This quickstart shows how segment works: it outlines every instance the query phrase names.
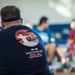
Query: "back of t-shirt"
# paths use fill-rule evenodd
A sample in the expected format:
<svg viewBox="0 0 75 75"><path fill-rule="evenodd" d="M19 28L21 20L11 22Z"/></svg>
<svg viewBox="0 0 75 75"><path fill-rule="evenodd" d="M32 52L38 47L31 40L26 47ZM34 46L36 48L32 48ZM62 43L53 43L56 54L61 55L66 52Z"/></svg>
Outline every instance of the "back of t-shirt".
<svg viewBox="0 0 75 75"><path fill-rule="evenodd" d="M50 71L49 70L47 61L46 52L44 47L44 43L43 45L42 41L37 33L29 28L28 27L19 25L20 26L14 26L4 30L1 32L0 33L0 75L50 75Z"/></svg>

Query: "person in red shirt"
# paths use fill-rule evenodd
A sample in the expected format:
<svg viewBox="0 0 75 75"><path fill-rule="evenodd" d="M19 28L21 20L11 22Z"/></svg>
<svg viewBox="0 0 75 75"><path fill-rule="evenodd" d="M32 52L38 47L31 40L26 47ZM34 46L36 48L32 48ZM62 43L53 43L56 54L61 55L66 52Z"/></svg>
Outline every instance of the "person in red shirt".
<svg viewBox="0 0 75 75"><path fill-rule="evenodd" d="M72 44L75 40L75 19L71 22L70 26L72 30L70 32L68 39L68 44Z"/></svg>
<svg viewBox="0 0 75 75"><path fill-rule="evenodd" d="M71 29L68 39L68 43L67 41L68 45L68 49L66 55L67 59L68 57L70 62L71 61L73 63L75 63L75 19L73 20L72 21L70 25ZM75 72L75 67L70 66L71 72Z"/></svg>
<svg viewBox="0 0 75 75"><path fill-rule="evenodd" d="M73 45L75 42L75 19L73 20L72 20L70 25L71 29L68 39L67 43L68 45L68 52L67 50L68 53L66 54L71 55L72 53Z"/></svg>

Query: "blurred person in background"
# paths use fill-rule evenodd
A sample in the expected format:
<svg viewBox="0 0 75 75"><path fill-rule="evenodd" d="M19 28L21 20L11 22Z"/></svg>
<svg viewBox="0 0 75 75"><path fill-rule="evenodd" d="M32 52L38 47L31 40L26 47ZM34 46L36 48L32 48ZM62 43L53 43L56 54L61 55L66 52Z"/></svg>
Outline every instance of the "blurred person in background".
<svg viewBox="0 0 75 75"><path fill-rule="evenodd" d="M74 62L75 60L75 19L73 19L70 24L71 30L68 38L67 45L67 49L68 49L66 53L66 62L64 63L68 63L66 65L70 62ZM74 70L75 72L75 68L72 68L72 66L69 66L72 64L68 65L68 68L71 67L73 72Z"/></svg>
<svg viewBox="0 0 75 75"><path fill-rule="evenodd" d="M68 44L72 44L75 40L75 19L71 21L70 25L71 29L68 40Z"/></svg>
<svg viewBox="0 0 75 75"><path fill-rule="evenodd" d="M66 55L66 59L68 59L68 63L70 61L74 63L75 65L75 19L73 19L70 24L71 30L69 35L67 45L68 43L68 49ZM73 67L73 68L70 66L72 69L70 70L75 72L75 67Z"/></svg>
<svg viewBox="0 0 75 75"><path fill-rule="evenodd" d="M38 33L42 39L45 45L47 52L48 58L48 62L51 63L53 57L55 52L55 40L50 29L49 30L48 19L47 17L42 17L40 20L39 25L36 27L34 27L34 30L38 32Z"/></svg>
<svg viewBox="0 0 75 75"><path fill-rule="evenodd" d="M67 54L66 56L68 56L72 54L72 51L73 45L75 42L75 19L73 19L70 24L71 29L68 39L67 43L68 47Z"/></svg>
<svg viewBox="0 0 75 75"><path fill-rule="evenodd" d="M1 21L2 19L1 23L3 28L6 28L0 32L0 75L53 75L53 72L51 72L48 66L48 64L46 54L45 48L41 39L39 35L33 30L26 26L24 26L22 25L23 21L23 18L22 20L20 13L21 15L19 8L15 6L5 6L7 7L3 7L1 10Z"/></svg>

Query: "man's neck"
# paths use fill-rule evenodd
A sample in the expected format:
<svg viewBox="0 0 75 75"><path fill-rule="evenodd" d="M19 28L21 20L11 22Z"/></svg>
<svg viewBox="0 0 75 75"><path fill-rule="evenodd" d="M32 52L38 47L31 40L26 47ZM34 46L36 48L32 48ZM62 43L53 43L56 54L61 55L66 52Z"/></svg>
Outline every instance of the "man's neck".
<svg viewBox="0 0 75 75"><path fill-rule="evenodd" d="M9 24L5 26L5 29L9 28L13 26L17 26L22 24L20 23L11 23L13 24Z"/></svg>
<svg viewBox="0 0 75 75"><path fill-rule="evenodd" d="M36 27L39 28L37 29L41 31L45 30L45 28L41 26Z"/></svg>

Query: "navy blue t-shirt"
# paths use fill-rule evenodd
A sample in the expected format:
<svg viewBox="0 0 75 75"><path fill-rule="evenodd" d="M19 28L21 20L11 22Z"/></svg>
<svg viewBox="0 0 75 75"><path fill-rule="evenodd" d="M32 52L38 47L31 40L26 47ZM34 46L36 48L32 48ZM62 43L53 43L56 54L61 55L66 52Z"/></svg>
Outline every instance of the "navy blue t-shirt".
<svg viewBox="0 0 75 75"><path fill-rule="evenodd" d="M48 66L46 54L44 46L44 44L43 44L41 39L37 33L33 30L25 26L20 25L18 26L13 26L0 32L0 75L51 75L51 71L50 73L49 68Z"/></svg>
<svg viewBox="0 0 75 75"><path fill-rule="evenodd" d="M4 30L2 29L4 28L0 27L0 31Z"/></svg>

